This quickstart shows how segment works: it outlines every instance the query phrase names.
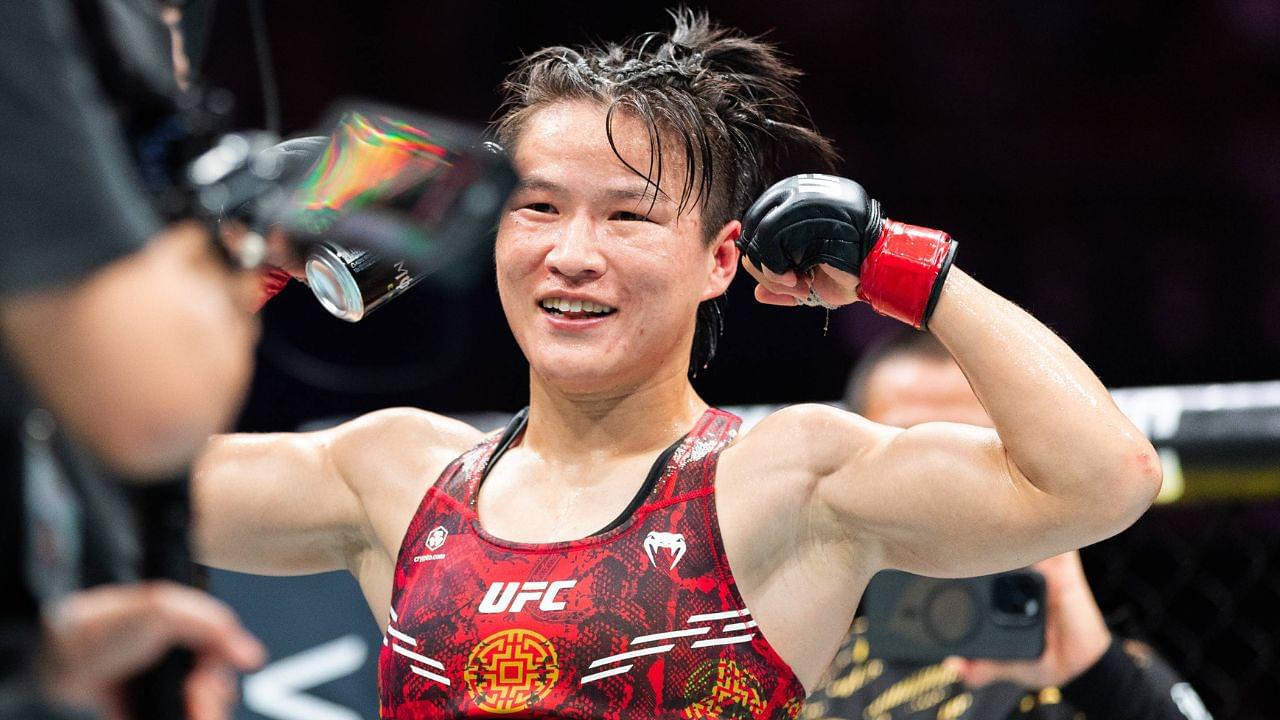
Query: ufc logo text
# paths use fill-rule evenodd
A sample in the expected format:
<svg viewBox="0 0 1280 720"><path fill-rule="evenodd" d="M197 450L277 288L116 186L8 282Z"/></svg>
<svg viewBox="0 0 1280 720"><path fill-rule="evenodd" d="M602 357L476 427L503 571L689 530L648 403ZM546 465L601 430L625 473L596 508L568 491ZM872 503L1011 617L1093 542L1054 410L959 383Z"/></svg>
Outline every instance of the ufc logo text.
<svg viewBox="0 0 1280 720"><path fill-rule="evenodd" d="M483 614L493 614L507 612L520 612L526 604L537 601L539 611L554 611L563 610L566 606L565 602L555 600L557 593L576 586L576 579L549 582L541 581L517 582L499 582L491 584L477 611Z"/></svg>

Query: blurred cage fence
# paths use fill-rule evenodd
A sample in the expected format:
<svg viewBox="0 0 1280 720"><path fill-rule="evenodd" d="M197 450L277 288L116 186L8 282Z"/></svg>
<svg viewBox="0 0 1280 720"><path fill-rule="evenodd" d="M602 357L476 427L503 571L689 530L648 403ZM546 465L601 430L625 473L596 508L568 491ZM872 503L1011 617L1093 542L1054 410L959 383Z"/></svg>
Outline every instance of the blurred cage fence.
<svg viewBox="0 0 1280 720"><path fill-rule="evenodd" d="M1170 660L1193 685L1217 720L1260 720L1280 717L1280 382L1116 390L1116 400L1158 446L1165 470L1165 485L1157 505L1126 532L1083 551L1086 570L1102 608L1119 632L1148 641Z"/></svg>
<svg viewBox="0 0 1280 720"><path fill-rule="evenodd" d="M1145 641L1159 651L1195 688L1216 720L1268 720L1280 717L1280 381L1271 382L1117 389L1111 393L1124 412L1150 437L1161 455L1165 481L1156 505L1130 529L1113 538L1082 550L1086 571L1099 603L1114 629L1122 635ZM456 414L477 428L492 430L502 427L511 415L503 413ZM781 405L727 406L744 419L744 431ZM302 430L331 426L333 419L306 424Z"/></svg>

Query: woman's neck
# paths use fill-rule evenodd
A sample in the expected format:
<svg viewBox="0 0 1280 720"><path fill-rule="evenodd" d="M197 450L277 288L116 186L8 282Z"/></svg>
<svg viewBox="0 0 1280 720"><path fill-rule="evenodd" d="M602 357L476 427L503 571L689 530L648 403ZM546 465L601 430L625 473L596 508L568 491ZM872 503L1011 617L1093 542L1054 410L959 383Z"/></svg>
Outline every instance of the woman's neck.
<svg viewBox="0 0 1280 720"><path fill-rule="evenodd" d="M640 386L599 393L570 393L554 387L531 372L531 388L529 422L521 444L544 457L553 457L568 463L651 452L656 448L663 448L690 430L707 407L683 373L653 376Z"/></svg>

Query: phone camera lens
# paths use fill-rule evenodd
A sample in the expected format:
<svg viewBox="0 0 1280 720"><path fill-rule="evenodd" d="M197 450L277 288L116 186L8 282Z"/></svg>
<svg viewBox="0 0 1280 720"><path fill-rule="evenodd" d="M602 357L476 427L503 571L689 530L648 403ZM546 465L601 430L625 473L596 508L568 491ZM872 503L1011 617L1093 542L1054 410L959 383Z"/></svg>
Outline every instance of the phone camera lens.
<svg viewBox="0 0 1280 720"><path fill-rule="evenodd" d="M948 582L941 584L930 593L926 600L922 619L925 629L932 641L944 647L956 646L970 639L979 628L978 617L981 605L974 596L970 588L961 582Z"/></svg>
<svg viewBox="0 0 1280 720"><path fill-rule="evenodd" d="M994 619L1001 624L1023 626L1032 624L1042 611L1042 588L1037 578L1029 575L1010 574L997 577L993 584L993 593Z"/></svg>

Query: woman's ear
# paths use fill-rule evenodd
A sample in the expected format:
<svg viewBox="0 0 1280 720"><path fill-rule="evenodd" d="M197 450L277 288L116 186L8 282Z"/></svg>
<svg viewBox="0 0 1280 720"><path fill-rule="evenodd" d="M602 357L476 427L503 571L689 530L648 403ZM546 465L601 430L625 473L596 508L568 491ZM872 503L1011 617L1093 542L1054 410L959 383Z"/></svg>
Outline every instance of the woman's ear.
<svg viewBox="0 0 1280 720"><path fill-rule="evenodd" d="M737 220L732 220L719 230L710 248L712 266L701 299L707 300L724 294L734 277L738 268L740 253L736 243L741 234L742 224Z"/></svg>

